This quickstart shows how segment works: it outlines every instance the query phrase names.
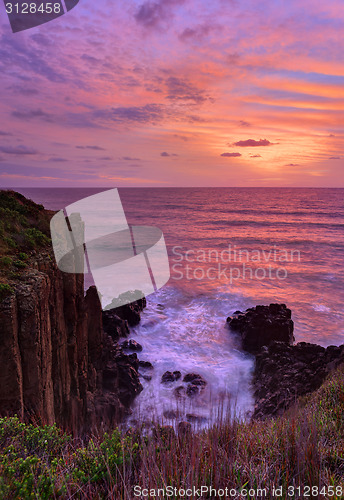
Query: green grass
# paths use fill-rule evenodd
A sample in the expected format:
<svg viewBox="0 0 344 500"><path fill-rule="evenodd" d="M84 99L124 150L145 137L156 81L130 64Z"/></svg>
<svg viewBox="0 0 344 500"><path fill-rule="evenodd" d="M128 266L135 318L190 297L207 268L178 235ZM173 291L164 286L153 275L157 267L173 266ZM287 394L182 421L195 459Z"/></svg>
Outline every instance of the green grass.
<svg viewBox="0 0 344 500"><path fill-rule="evenodd" d="M282 486L283 495L279 498L331 498L337 500L344 497L344 426L344 369L342 365L318 391L299 402L297 406L281 417L261 422L237 422L224 417L212 428L198 432L176 435L172 428L155 425L154 432L147 435L140 429L130 429L125 433L116 429L102 435L76 438L64 433L55 426L40 426L22 423L17 417L0 419L0 499L40 498L76 498L132 500L135 485L149 489L163 488L169 485L178 488L186 488L206 486L216 488L255 489L266 489L267 495L259 498L276 498L272 494L272 487ZM305 491L287 497L287 487L310 487L327 488L325 495L304 495ZM258 498L252 495L242 496L238 493L237 498ZM175 500L181 498L178 494L167 497ZM211 498L205 494L201 498Z"/></svg>

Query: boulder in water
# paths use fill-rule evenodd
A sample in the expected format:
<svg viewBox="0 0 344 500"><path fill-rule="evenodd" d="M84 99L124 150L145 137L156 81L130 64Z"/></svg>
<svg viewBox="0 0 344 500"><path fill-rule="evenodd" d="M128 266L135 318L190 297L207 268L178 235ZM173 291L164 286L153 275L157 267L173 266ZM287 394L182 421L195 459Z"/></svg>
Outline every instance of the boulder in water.
<svg viewBox="0 0 344 500"><path fill-rule="evenodd" d="M256 353L264 346L269 346L272 342L277 341L282 342L288 345L292 345L294 340L293 332L294 326L291 316L291 310L287 308L285 304L279 304L273 303L268 306L258 305L255 307L247 309L245 312L236 311L234 315L227 318L227 323L230 329L240 334L242 341L243 349L251 353Z"/></svg>
<svg viewBox="0 0 344 500"><path fill-rule="evenodd" d="M143 349L141 345L136 341L132 339L124 341L121 345L121 347L126 350L131 350L139 352Z"/></svg>
<svg viewBox="0 0 344 500"><path fill-rule="evenodd" d="M165 383L172 382L179 380L181 377L181 372L179 371L170 372L172 371L166 371L162 376L161 383Z"/></svg>

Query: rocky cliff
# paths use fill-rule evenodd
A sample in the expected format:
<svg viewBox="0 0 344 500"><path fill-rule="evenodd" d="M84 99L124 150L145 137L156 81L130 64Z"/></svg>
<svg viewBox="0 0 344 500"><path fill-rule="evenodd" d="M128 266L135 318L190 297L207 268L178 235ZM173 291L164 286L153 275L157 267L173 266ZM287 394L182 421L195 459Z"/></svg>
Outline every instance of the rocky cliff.
<svg viewBox="0 0 344 500"><path fill-rule="evenodd" d="M329 346L325 348L319 345L304 342L300 342L295 345L293 331L294 325L291 319L291 310L287 308L285 304L272 304L268 306L258 305L243 312L237 311L226 319L230 329L240 335L242 342L243 349L255 355L255 369L253 375L253 389L256 402L253 417L259 419L280 414L295 403L298 397L306 395L319 388L329 374L341 364L344 363L344 346Z"/></svg>
<svg viewBox="0 0 344 500"><path fill-rule="evenodd" d="M10 220L2 234L1 268L0 299L0 415L17 415L50 424L54 422L66 429L79 432L100 424L117 421L123 416L133 399L142 389L137 372L138 362L136 355L126 356L110 335L104 332L101 306L96 289L92 286L85 295L83 275L62 273L56 266L46 235L42 248L30 250L29 254L20 253L24 244L22 223L16 214L23 210L17 206L26 206L26 201L12 193L6 198L0 197L0 202L5 198L7 206L0 208ZM128 324L123 310L120 318L112 311L114 333L128 334ZM37 221L47 214L41 206L37 206ZM141 305L127 306L129 316L140 309ZM107 321L106 331L111 333L111 321ZM10 239L14 242L8 246L6 241ZM26 218L24 227L31 221ZM9 199L12 209L8 208ZM12 234L7 234L10 227Z"/></svg>

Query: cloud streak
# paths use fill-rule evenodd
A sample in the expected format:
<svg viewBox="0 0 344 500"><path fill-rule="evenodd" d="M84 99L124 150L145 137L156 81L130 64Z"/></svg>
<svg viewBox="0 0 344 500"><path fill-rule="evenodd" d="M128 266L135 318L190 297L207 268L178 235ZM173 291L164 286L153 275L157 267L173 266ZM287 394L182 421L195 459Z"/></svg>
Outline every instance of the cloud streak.
<svg viewBox="0 0 344 500"><path fill-rule="evenodd" d="M241 153L235 152L225 152L220 155L222 157L231 158L236 157L240 157L242 156Z"/></svg>
<svg viewBox="0 0 344 500"><path fill-rule="evenodd" d="M246 140L240 140L232 144L235 146L240 147L262 147L274 145L269 140L265 139L256 140L252 139L248 139Z"/></svg>
<svg viewBox="0 0 344 500"><path fill-rule="evenodd" d="M24 146L1 146L0 144L0 152L10 155L34 155L38 154L38 151L33 148L28 147Z"/></svg>

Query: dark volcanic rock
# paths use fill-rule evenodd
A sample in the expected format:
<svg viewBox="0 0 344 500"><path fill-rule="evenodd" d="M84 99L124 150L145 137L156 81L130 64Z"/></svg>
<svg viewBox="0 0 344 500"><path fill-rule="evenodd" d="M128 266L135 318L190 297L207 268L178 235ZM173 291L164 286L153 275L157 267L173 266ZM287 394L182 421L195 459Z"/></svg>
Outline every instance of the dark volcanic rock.
<svg viewBox="0 0 344 500"><path fill-rule="evenodd" d="M256 362L254 376L254 383L256 404L253 418L262 418L279 414L296 402L297 398L318 389L324 381L327 375L340 364L344 362L344 345L339 347L331 346L325 348L319 345L302 342L291 347L283 342L272 342L268 348L263 348L256 356Z"/></svg>
<svg viewBox="0 0 344 500"><path fill-rule="evenodd" d="M261 347L270 345L272 342L277 341L283 342L288 345L292 344L294 340L293 331L294 326L291 317L291 310L287 308L285 304L271 304L268 306L257 305L256 307L247 309L245 312L236 311L234 315L227 318L227 323L232 330L240 334L242 341L243 349L249 352L254 353L258 352Z"/></svg>
<svg viewBox="0 0 344 500"><path fill-rule="evenodd" d="M185 386L181 385L182 386L178 386L175 390L174 388L174 393L176 397L176 398L180 399L179 398L185 397L186 393L186 389Z"/></svg>
<svg viewBox="0 0 344 500"><path fill-rule="evenodd" d="M186 395L190 397L192 397L198 395L201 391L201 387L193 384L188 384L187 388L186 389Z"/></svg>
<svg viewBox="0 0 344 500"><path fill-rule="evenodd" d="M6 276L10 284L9 293L0 297L0 416L16 414L26 420L41 421L50 425L55 422L64 429L75 433L86 432L101 424L112 427L127 411L127 407L142 388L138 375L138 361L136 353L127 357L118 345L114 344L114 339L129 334L127 318L143 309L145 301L141 300L131 306L103 313L96 287L90 287L85 296L84 289L84 275L77 273L65 273L58 269L52 248L47 237L43 247L33 249L23 247L25 241L17 226L6 224L7 230L15 229L13 236L20 249L30 254L24 269L12 276ZM0 192L0 208L9 205L25 222L25 229L30 225L49 236L49 221L53 213L15 193ZM69 264L73 265L75 256L71 255ZM21 217L24 213L31 217Z"/></svg>
<svg viewBox="0 0 344 500"><path fill-rule="evenodd" d="M102 311L102 315L103 325L104 332L111 336L116 341L121 337L125 337L129 335L129 331L128 322L124 319L120 318L116 313L116 309Z"/></svg>
<svg viewBox="0 0 344 500"><path fill-rule="evenodd" d="M185 396L191 397L195 396L199 394L204 390L207 383L201 375L193 373L190 373L184 376L183 380L187 385L183 385L179 386L174 390L174 394L176 398L185 398ZM162 377L166 377L166 381L178 380L181 376L180 372L170 372L166 372ZM178 378L173 380L174 373L178 373Z"/></svg>
<svg viewBox="0 0 344 500"><path fill-rule="evenodd" d="M169 372L171 371L166 371L162 376L161 383L165 383L172 382L179 380L181 377L181 372L179 371Z"/></svg>
<svg viewBox="0 0 344 500"><path fill-rule="evenodd" d="M143 388L140 382L138 373L139 361L136 353L128 355L124 354L121 348L117 345L110 342L107 352L107 356L104 360L105 367L103 373L104 386L108 391L117 393L120 401L124 407L128 408L135 398L143 389Z"/></svg>
<svg viewBox="0 0 344 500"><path fill-rule="evenodd" d="M124 341L121 345L121 347L126 350L131 350L139 352L143 349L141 345L136 341L132 339Z"/></svg>
<svg viewBox="0 0 344 500"><path fill-rule="evenodd" d="M143 368L149 369L153 369L153 367L152 363L148 361L140 360L139 362L139 366Z"/></svg>
<svg viewBox="0 0 344 500"><path fill-rule="evenodd" d="M146 306L146 301L145 297L135 301L129 304L126 304L115 309L111 309L116 312L114 313L122 319L127 321L130 326L136 326L140 321L140 314Z"/></svg>
<svg viewBox="0 0 344 500"><path fill-rule="evenodd" d="M325 348L319 345L301 342L293 346L293 322L291 318L291 311L283 304L271 304L267 306L258 306L248 309L244 312L236 311L232 317L227 318L227 322L232 330L239 332L242 339L243 348L256 356L253 384L256 403L253 418L263 418L280 414L296 402L297 398L319 388L329 373L344 361L344 345L339 347L331 346Z"/></svg>
<svg viewBox="0 0 344 500"><path fill-rule="evenodd" d="M184 382L191 383L194 385L199 386L205 386L207 383L201 375L193 373L192 373L185 375L185 376L183 380Z"/></svg>
<svg viewBox="0 0 344 500"><path fill-rule="evenodd" d="M194 414L186 414L186 417L189 422L198 423L203 423L207 421L207 418L205 417Z"/></svg>

